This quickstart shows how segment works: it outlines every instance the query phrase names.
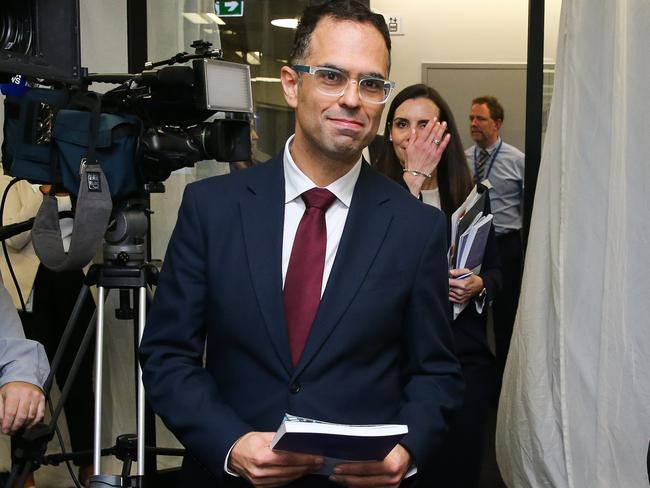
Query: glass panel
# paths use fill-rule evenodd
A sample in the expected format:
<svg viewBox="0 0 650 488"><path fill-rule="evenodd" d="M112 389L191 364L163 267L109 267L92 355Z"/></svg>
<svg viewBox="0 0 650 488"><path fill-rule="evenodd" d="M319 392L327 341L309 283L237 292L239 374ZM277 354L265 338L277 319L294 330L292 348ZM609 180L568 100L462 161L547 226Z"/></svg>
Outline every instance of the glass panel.
<svg viewBox="0 0 650 488"><path fill-rule="evenodd" d="M195 52L192 43L198 40L211 42L213 48L222 48L224 60L248 64L251 70L253 99L255 114L254 125L258 139L253 141L253 161L263 161L282 150L286 138L294 131L294 113L285 103L279 80L280 67L287 62L293 41L295 29L272 25L271 21L277 19L296 19L307 4L308 0L245 0L242 17L216 16L214 1L206 0L149 0L147 13L148 29L148 56L150 61L158 61L170 58L180 52ZM185 185L198 179L229 172L229 165L224 163L202 162L194 167L177 171L165 182L166 194L152 194L151 203L154 214L152 218L152 258L163 258L171 231L175 223L177 211Z"/></svg>
<svg viewBox="0 0 650 488"><path fill-rule="evenodd" d="M291 49L295 29L272 26L271 21L277 19L295 19L308 4L308 0L244 0L243 17L216 16L213 0L169 0L165 2L148 1L148 47L149 57L152 61L166 59L182 51L193 52L192 43L199 39L207 41L223 50L224 60L249 64L253 83L253 96L259 140L253 155L255 160L263 160L281 150L285 139L293 130L293 112L286 107L279 82L280 67L286 63Z"/></svg>

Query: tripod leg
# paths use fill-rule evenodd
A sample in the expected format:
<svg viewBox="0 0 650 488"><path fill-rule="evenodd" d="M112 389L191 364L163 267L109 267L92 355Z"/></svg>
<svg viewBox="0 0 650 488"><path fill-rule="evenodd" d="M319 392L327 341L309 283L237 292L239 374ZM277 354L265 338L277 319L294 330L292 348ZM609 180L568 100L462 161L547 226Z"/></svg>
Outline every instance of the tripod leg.
<svg viewBox="0 0 650 488"><path fill-rule="evenodd" d="M21 465L15 465L12 469L10 476L5 485L5 488L13 488L14 486L18 486L22 487L24 483L32 469L32 461L28 460L23 466L21 470Z"/></svg>
<svg viewBox="0 0 650 488"><path fill-rule="evenodd" d="M138 442L137 447L137 475L143 477L145 473L145 394L142 379L142 371L136 356L136 361L138 365L137 404L137 438ZM138 346L142 338L146 320L147 290L146 286L139 287L138 314Z"/></svg>
<svg viewBox="0 0 650 488"><path fill-rule="evenodd" d="M92 339L96 324L97 308L96 308L86 330L83 338L69 372L68 377L64 385L60 385L61 389L61 393L59 401L52 416L52 420L51 425L54 426L60 415L71 390L79 369ZM64 343L62 338L61 345L57 351L57 356L61 347L65 348ZM66 333L71 323L70 321L66 327ZM53 365L53 371L56 371L55 367ZM74 316L71 316L71 321Z"/></svg>
<svg viewBox="0 0 650 488"><path fill-rule="evenodd" d="M102 407L103 359L104 318L105 290L104 286L98 286L98 300L96 314L96 341L95 364L95 398L94 421L94 436L93 459L93 475L99 475L101 470L101 429Z"/></svg>
<svg viewBox="0 0 650 488"><path fill-rule="evenodd" d="M88 285L84 283L80 291L59 343L57 350L51 364L51 371L44 386L45 395L49 395L54 378L55 373L58 369L74 328L77 324L78 318L84 303L88 295L89 291Z"/></svg>

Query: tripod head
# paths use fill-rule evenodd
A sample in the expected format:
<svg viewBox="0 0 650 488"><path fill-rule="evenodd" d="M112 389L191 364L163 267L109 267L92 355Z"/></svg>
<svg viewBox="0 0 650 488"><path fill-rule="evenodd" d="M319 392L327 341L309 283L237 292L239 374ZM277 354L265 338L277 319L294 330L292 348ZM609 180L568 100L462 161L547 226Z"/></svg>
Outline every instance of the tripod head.
<svg viewBox="0 0 650 488"><path fill-rule="evenodd" d="M146 199L142 198L130 198L113 210L105 236L103 248L104 263L109 266L136 266L144 264L146 257L145 239L147 234L150 210L148 210Z"/></svg>

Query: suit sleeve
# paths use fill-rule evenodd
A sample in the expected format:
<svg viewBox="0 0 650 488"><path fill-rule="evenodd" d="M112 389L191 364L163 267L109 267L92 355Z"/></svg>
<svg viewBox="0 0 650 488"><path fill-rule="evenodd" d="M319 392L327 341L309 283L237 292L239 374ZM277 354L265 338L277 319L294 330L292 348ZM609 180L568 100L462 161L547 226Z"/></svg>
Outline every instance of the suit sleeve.
<svg viewBox="0 0 650 488"><path fill-rule="evenodd" d="M239 437L252 429L223 401L216 383L208 371L203 368L203 358L206 336L204 321L205 299L207 293L208 277L205 272L208 249L193 186L189 185L186 189L176 225L170 241L153 303L148 318L140 348L140 357L147 396L153 408L179 440L198 461L215 474L222 473L226 454Z"/></svg>
<svg viewBox="0 0 650 488"><path fill-rule="evenodd" d="M496 236L494 228L494 222L491 223L488 238L481 268L480 276L483 280L483 283L486 290L486 303L491 302L497 296L501 289L502 285L502 277L501 264L496 241ZM485 213L492 213L489 197L486 201Z"/></svg>
<svg viewBox="0 0 650 488"><path fill-rule="evenodd" d="M478 275L483 279L483 283L486 290L486 299L487 303L493 301L500 291L502 286L502 274L500 261L496 244L496 238L493 225L489 233L480 274Z"/></svg>
<svg viewBox="0 0 650 488"><path fill-rule="evenodd" d="M435 450L442 442L451 412L459 408L462 400L463 383L459 364L454 352L449 319L448 294L448 274L445 220L439 212L435 211L436 218L431 234L422 254L405 315L403 392L405 399L400 414L400 420L409 425L409 432L401 442L411 453L416 465L426 463Z"/></svg>

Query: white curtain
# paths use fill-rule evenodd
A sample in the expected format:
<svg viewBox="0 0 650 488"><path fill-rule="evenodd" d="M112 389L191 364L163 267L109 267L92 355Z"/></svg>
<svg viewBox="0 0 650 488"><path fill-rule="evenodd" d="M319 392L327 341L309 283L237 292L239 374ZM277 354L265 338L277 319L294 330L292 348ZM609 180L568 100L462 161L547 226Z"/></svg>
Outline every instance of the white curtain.
<svg viewBox="0 0 650 488"><path fill-rule="evenodd" d="M650 155L650 2L646 0L563 0L554 91L535 199L521 298L499 406L497 441L498 464L509 487L631 488L648 486L645 457L650 439L650 231L649 219Z"/></svg>

